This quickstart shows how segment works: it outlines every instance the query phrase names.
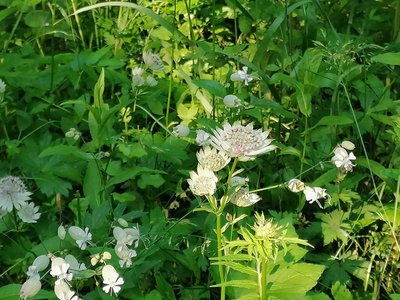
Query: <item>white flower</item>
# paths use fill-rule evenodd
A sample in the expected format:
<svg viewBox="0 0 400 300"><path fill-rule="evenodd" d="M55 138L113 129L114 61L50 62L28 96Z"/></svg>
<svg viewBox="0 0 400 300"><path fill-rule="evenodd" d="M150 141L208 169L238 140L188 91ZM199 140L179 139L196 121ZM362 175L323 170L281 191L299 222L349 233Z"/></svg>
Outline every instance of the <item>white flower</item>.
<svg viewBox="0 0 400 300"><path fill-rule="evenodd" d="M299 179L294 178L290 180L287 185L288 189L292 192L296 192L295 193L303 191L305 188L305 183L299 180Z"/></svg>
<svg viewBox="0 0 400 300"><path fill-rule="evenodd" d="M4 81L1 79L0 80L0 93L4 93L6 89L6 85Z"/></svg>
<svg viewBox="0 0 400 300"><path fill-rule="evenodd" d="M218 179L212 171L204 168L199 164L197 167L197 173L193 171L190 172L190 179L187 180L191 191L195 195L201 196L206 195L213 195L216 190L216 184L218 181Z"/></svg>
<svg viewBox="0 0 400 300"><path fill-rule="evenodd" d="M235 95L229 94L223 98L224 105L229 108L237 107L241 105L241 100Z"/></svg>
<svg viewBox="0 0 400 300"><path fill-rule="evenodd" d="M200 146L204 146L208 144L209 144L211 135L209 134L203 130L196 130L196 141Z"/></svg>
<svg viewBox="0 0 400 300"><path fill-rule="evenodd" d="M40 280L40 276L38 272L45 270L48 267L49 263L49 259L47 255L41 255L37 257L32 264L28 269L27 273L28 278L33 278L39 280Z"/></svg>
<svg viewBox="0 0 400 300"><path fill-rule="evenodd" d="M143 60L144 62L151 70L155 71L159 71L164 69L163 63L162 62L159 56L156 54L148 52L143 52Z"/></svg>
<svg viewBox="0 0 400 300"><path fill-rule="evenodd" d="M87 269L84 263L79 263L77 259L72 255L69 254L65 256L65 260L69 265L70 266L69 268L71 271L73 273L77 271L82 271Z"/></svg>
<svg viewBox="0 0 400 300"><path fill-rule="evenodd" d="M248 184L249 180L250 179L246 177L234 176L231 178L230 185L230 186L234 187L237 186L243 186Z"/></svg>
<svg viewBox="0 0 400 300"><path fill-rule="evenodd" d="M99 262L101 263L105 263L107 260L111 259L112 256L111 255L108 251L106 251L101 254L101 255L98 253L91 256L91 265L94 266Z"/></svg>
<svg viewBox="0 0 400 300"><path fill-rule="evenodd" d="M67 283L63 282L59 283L61 284L55 285L54 290L54 291L56 295L59 300L78 300L78 296L76 296L74 291L72 291Z"/></svg>
<svg viewBox="0 0 400 300"><path fill-rule="evenodd" d="M143 77L138 75L134 75L136 76L132 76L132 86L134 87L139 86L143 86L145 82L145 81Z"/></svg>
<svg viewBox="0 0 400 300"><path fill-rule="evenodd" d="M158 82L154 77L150 76L149 75L146 79L146 82L148 86L153 87L157 85L158 83Z"/></svg>
<svg viewBox="0 0 400 300"><path fill-rule="evenodd" d="M190 129L185 125L183 124L179 124L173 128L173 133L179 137L185 137L190 133Z"/></svg>
<svg viewBox="0 0 400 300"><path fill-rule="evenodd" d="M355 149L355 147L354 143L353 143L349 141L341 141L343 142L339 145L343 148L347 150L351 151Z"/></svg>
<svg viewBox="0 0 400 300"><path fill-rule="evenodd" d="M137 256L136 250L130 249L124 244L121 244L117 243L114 249L117 256L120 258L119 263L121 268L125 266L129 268L132 264L132 260L130 259Z"/></svg>
<svg viewBox="0 0 400 300"><path fill-rule="evenodd" d="M121 289L121 285L125 284L123 278L119 276L114 267L110 265L105 265L102 270L103 281L104 287L102 288L106 294L110 292L111 295L114 292L116 295Z"/></svg>
<svg viewBox="0 0 400 300"><path fill-rule="evenodd" d="M113 230L113 235L117 242L117 244L127 245L131 246L135 241L135 247L137 247L140 236L140 233L138 228L125 228L115 227Z"/></svg>
<svg viewBox="0 0 400 300"><path fill-rule="evenodd" d="M355 160L356 158L354 154L352 152L348 153L344 148L340 147L336 147L334 151L334 156L331 160L334 165L338 168L346 171L347 172L351 172L355 164L352 163L352 160Z"/></svg>
<svg viewBox="0 0 400 300"><path fill-rule="evenodd" d="M253 78L251 75L247 74L248 68L247 66L244 66L242 69L237 72L232 74L230 77L231 80L234 81L244 81L244 82L246 86L250 83L249 82L253 80Z"/></svg>
<svg viewBox="0 0 400 300"><path fill-rule="evenodd" d="M76 226L72 226L67 230L70 235L76 242L81 250L85 250L88 244L93 246L94 245L91 241L93 235L89 232L89 228L87 226L84 230Z"/></svg>
<svg viewBox="0 0 400 300"><path fill-rule="evenodd" d="M326 189L323 189L319 187L312 187L306 186L303 192L305 196L307 201L311 204L315 202L319 205L320 208L323 208L321 204L318 200L327 198L329 201L330 197L331 196L326 193Z"/></svg>
<svg viewBox="0 0 400 300"><path fill-rule="evenodd" d="M25 205L30 198L31 192L27 191L25 185L20 178L12 176L7 176L0 179L0 209L11 212L14 206L18 210L21 206Z"/></svg>
<svg viewBox="0 0 400 300"><path fill-rule="evenodd" d="M34 203L28 203L30 204L22 205L21 207L18 211L17 213L21 220L26 223L36 223L37 221L40 217L41 213L37 212L39 211L39 207L36 206L35 208Z"/></svg>
<svg viewBox="0 0 400 300"><path fill-rule="evenodd" d="M144 69L139 67L136 67L132 69L132 76L142 76L144 72Z"/></svg>
<svg viewBox="0 0 400 300"><path fill-rule="evenodd" d="M238 123L231 125L228 123L224 123L223 129L219 128L213 130L214 135L211 138L211 143L214 147L227 153L232 157L238 157L242 161L254 160L257 156L274 150L277 146L271 145L272 139L268 139L269 131L262 131L261 129L255 130L252 124L245 126Z"/></svg>
<svg viewBox="0 0 400 300"><path fill-rule="evenodd" d="M231 159L225 152L219 151L216 149L209 146L205 146L205 147L199 150L196 154L199 163L203 168L208 169L214 172L216 172L222 169L229 163Z"/></svg>
<svg viewBox="0 0 400 300"><path fill-rule="evenodd" d="M62 240L64 240L66 236L66 232L65 227L61 224L58 228L57 234L58 232L58 237Z"/></svg>
<svg viewBox="0 0 400 300"><path fill-rule="evenodd" d="M243 187L245 188L241 188L230 197L229 201L234 204L240 207L247 207L252 205L256 203L261 200L261 197L254 193L249 193L249 191L248 187Z"/></svg>
<svg viewBox="0 0 400 300"><path fill-rule="evenodd" d="M40 291L41 287L41 282L37 279L33 278L29 278L21 287L20 292L19 294L21 299L27 299L28 297L32 297L34 296Z"/></svg>
<svg viewBox="0 0 400 300"><path fill-rule="evenodd" d="M69 265L63 258L57 257L52 260L52 261L50 273L51 276L56 277L57 277L57 279L55 283L56 285L61 283L65 281L71 281L73 276L73 274L68 272L69 268Z"/></svg>

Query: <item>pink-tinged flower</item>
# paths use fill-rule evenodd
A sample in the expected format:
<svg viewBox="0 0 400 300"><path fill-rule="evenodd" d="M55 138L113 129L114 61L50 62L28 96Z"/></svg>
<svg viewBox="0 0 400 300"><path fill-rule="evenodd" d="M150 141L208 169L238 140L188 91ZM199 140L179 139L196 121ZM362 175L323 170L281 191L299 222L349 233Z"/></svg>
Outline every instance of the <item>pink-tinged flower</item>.
<svg viewBox="0 0 400 300"><path fill-rule="evenodd" d="M123 278L119 276L114 267L110 265L105 265L102 270L103 284L104 284L103 288L102 288L105 293L116 294L121 290L121 285L125 284Z"/></svg>
<svg viewBox="0 0 400 300"><path fill-rule="evenodd" d="M237 158L242 161L254 160L257 156L274 150L277 146L271 145L272 139L268 139L269 131L263 131L260 129L254 130L252 123L245 126L238 123L231 125L229 123L225 123L222 129L220 128L213 130L213 136L211 136L211 144L220 151L225 151L230 157Z"/></svg>

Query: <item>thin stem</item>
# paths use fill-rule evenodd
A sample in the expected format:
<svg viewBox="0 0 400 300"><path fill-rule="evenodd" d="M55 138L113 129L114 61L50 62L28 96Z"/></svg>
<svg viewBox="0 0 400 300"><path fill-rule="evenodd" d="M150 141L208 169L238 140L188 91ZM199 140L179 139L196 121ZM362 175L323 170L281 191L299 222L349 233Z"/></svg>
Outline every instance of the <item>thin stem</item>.
<svg viewBox="0 0 400 300"><path fill-rule="evenodd" d="M300 179L301 181L301 176L303 173L304 163L306 151L307 140L308 124L308 118L309 117L305 116L305 120L304 141L303 150L301 159L300 172Z"/></svg>
<svg viewBox="0 0 400 300"><path fill-rule="evenodd" d="M225 284L224 286L225 279L224 272L224 268L222 264L222 255L223 257L222 248L222 241L221 222L221 213L217 213L219 214L216 214L217 222L216 235L217 233L217 242L218 260L219 264L218 265L220 280L221 285L222 283L221 290L221 295L220 299L223 300L225 299Z"/></svg>
<svg viewBox="0 0 400 300"><path fill-rule="evenodd" d="M77 24L79 34L82 44L84 50L86 48L85 43L84 37L80 22L79 15L75 13L77 9L76 6L75 0L71 0L72 7L74 12L75 20Z"/></svg>
<svg viewBox="0 0 400 300"><path fill-rule="evenodd" d="M260 292L260 299L262 300L266 300L267 298L267 290L266 292L267 284L267 262L266 260L262 260L261 265L261 279L259 283L261 285L259 286Z"/></svg>
<svg viewBox="0 0 400 300"><path fill-rule="evenodd" d="M254 193L263 191L272 189L276 188L283 187L287 184L284 183L279 184L275 185L262 188L250 191L250 193Z"/></svg>

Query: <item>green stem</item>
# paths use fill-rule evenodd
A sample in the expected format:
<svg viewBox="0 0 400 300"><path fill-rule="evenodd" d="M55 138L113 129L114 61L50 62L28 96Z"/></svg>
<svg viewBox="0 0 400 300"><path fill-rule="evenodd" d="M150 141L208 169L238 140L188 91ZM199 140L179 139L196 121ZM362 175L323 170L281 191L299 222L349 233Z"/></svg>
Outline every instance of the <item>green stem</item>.
<svg viewBox="0 0 400 300"><path fill-rule="evenodd" d="M300 179L301 181L301 176L303 173L304 164L306 152L307 139L308 125L308 118L307 116L303 116L305 117L305 123L304 138L304 142L302 154L301 160L300 173Z"/></svg>
<svg viewBox="0 0 400 300"><path fill-rule="evenodd" d="M267 285L267 264L266 260L263 260L261 264L261 276L259 284L260 284L260 288L259 286L260 292L260 299L262 300L266 300L267 298L267 293L266 289Z"/></svg>
<svg viewBox="0 0 400 300"><path fill-rule="evenodd" d="M219 212L217 215L216 213L217 223L216 233L217 235L217 242L218 260L219 264L218 265L219 270L220 282L222 284L221 289L221 295L220 299L223 300L225 299L225 285L223 285L225 281L224 266L223 268L222 261L222 255L223 257L222 248L222 241L221 222L221 215Z"/></svg>

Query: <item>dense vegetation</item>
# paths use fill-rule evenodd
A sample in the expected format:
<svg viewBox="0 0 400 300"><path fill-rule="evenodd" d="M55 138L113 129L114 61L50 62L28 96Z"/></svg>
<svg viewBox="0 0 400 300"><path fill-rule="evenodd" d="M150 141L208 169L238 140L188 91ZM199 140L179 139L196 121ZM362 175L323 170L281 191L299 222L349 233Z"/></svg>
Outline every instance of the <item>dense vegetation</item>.
<svg viewBox="0 0 400 300"><path fill-rule="evenodd" d="M400 111L398 67L400 63L400 0L331 1L309 0L208 0L122 1L0 0L0 123L0 299L155 299L400 299L399 227L400 219Z"/></svg>

